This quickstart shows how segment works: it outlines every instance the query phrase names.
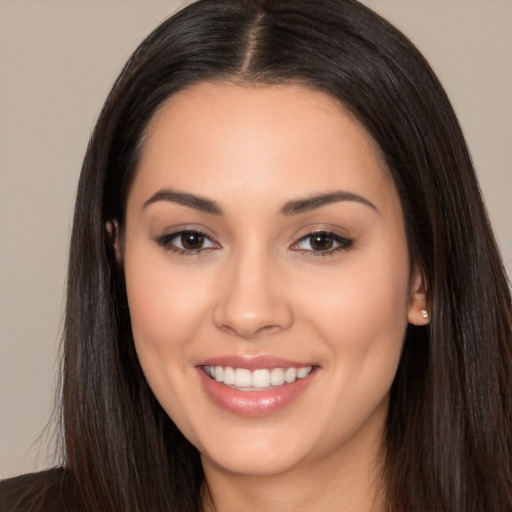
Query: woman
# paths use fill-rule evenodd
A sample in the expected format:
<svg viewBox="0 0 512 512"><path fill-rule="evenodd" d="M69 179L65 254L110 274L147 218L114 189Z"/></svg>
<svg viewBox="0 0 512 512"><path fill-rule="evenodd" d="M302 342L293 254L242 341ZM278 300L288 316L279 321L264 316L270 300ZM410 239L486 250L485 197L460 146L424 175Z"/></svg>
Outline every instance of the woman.
<svg viewBox="0 0 512 512"><path fill-rule="evenodd" d="M482 511L511 509L511 305L509 289L461 131L443 89L421 56L401 34L362 5L352 0L249 1L200 1L158 26L133 55L114 86L96 126L84 162L78 192L70 256L62 386L66 468L3 484L13 510L60 510L235 510Z"/></svg>

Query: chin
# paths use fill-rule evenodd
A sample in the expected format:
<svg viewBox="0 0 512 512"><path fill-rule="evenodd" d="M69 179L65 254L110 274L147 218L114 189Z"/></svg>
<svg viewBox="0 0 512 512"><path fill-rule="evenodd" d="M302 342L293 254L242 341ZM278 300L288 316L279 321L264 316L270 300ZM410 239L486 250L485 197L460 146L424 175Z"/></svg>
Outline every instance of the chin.
<svg viewBox="0 0 512 512"><path fill-rule="evenodd" d="M287 447L287 451L270 449L250 450L236 449L236 447L230 447L229 451L225 451L221 453L210 453L201 455L203 467L214 466L221 469L225 472L241 475L250 476L272 476L284 473L300 466L302 459L297 449Z"/></svg>
<svg viewBox="0 0 512 512"><path fill-rule="evenodd" d="M269 476L287 473L308 465L313 461L327 457L334 451L333 436L336 445L343 442L343 436L338 435L339 429L334 436L328 434L331 429L320 420L314 423L299 421L295 416L292 421L283 421L283 418L262 418L245 421L232 417L231 426L225 422L216 425L212 420L208 425L208 431L196 431L197 436L191 436L191 441L199 450L205 470L211 466L233 474L260 476Z"/></svg>

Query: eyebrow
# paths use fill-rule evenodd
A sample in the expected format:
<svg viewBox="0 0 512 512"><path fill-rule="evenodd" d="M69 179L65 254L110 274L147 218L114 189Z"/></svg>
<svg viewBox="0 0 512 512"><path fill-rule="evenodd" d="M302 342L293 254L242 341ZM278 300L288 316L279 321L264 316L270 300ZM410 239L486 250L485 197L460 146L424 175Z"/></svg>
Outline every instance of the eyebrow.
<svg viewBox="0 0 512 512"><path fill-rule="evenodd" d="M377 207L371 202L362 196L346 191L337 191L333 192L325 193L315 195L302 199L290 201L284 205L280 212L286 215L293 215L317 209L325 205L337 202L348 201L356 202L367 206L378 212Z"/></svg>
<svg viewBox="0 0 512 512"><path fill-rule="evenodd" d="M214 201L198 196L191 194L178 192L166 189L161 189L148 199L143 205L143 209L152 204L159 201L165 201L179 204L207 213L217 215L222 215L223 212L219 205Z"/></svg>
<svg viewBox="0 0 512 512"><path fill-rule="evenodd" d="M367 199L359 195L345 191L337 191L327 193L317 194L303 199L293 200L288 202L282 207L281 212L284 215L290 216L317 209L323 206L337 202L348 201L356 202L367 206L378 212L377 207ZM223 215L223 210L215 201L192 194L179 192L166 189L161 189L149 198L143 205L143 209L154 203L161 201L165 201L180 204L197 210L203 212L215 215Z"/></svg>

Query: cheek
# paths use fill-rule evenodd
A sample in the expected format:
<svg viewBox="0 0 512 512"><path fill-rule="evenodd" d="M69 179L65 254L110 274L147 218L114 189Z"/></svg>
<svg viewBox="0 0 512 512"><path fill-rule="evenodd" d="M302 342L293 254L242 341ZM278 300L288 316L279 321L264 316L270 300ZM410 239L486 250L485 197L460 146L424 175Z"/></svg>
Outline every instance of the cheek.
<svg viewBox="0 0 512 512"><path fill-rule="evenodd" d="M133 334L137 351L143 365L150 359L163 360L166 354L175 354L175 361L181 362L183 347L194 337L207 308L204 289L201 285L201 275L191 276L189 272L180 271L179 267L170 272L170 263L160 255L155 258L153 249L138 248L131 250L130 258L125 261L126 286Z"/></svg>
<svg viewBox="0 0 512 512"><path fill-rule="evenodd" d="M329 386L333 392L325 397L327 411L334 411L324 420L335 440L341 430L345 437L356 431L379 411L387 410L387 398L399 364L407 322L408 284L408 259L406 254L404 258L397 258L396 265L388 263L382 264L375 261L373 265L364 264L351 266L351 272L340 272L335 284L330 284L321 290L317 289L316 297L310 303L315 312L314 323L317 337L326 343L328 351L324 359L326 374L331 378Z"/></svg>
<svg viewBox="0 0 512 512"><path fill-rule="evenodd" d="M188 420L187 404L198 401L193 389L182 384L192 377L190 362L194 339L206 314L205 294L199 282L200 276L192 280L190 274L175 269L171 272L169 263L161 254L156 256L153 249L140 247L144 244L137 244L137 247L131 250L124 266L132 329L136 352L147 381L155 396L169 416L179 425L180 431L193 432Z"/></svg>
<svg viewBox="0 0 512 512"><path fill-rule="evenodd" d="M409 259L405 244L397 244L394 251L386 250L385 245L379 246L378 256L373 252L353 254L340 266L336 276L329 280L323 280L323 286L316 286L312 280L308 286L310 293L307 305L303 302L303 311L309 310L309 318L319 338L325 340L329 351L326 364L334 371L336 382L333 386L340 390L340 394L350 393L357 402L365 396L371 401L377 400L388 392L395 375L401 353L407 322L409 291Z"/></svg>
<svg viewBox="0 0 512 512"><path fill-rule="evenodd" d="M339 271L328 280L324 279L319 287L319 280L311 280L306 287L309 292L302 308L309 310L316 319L319 327L329 331L330 339L343 341L345 339L360 339L359 348L381 338L401 339L407 322L409 292L408 259L406 255L395 259L391 257L384 261L385 257L380 259L368 258L369 262L356 257L344 266L340 265Z"/></svg>

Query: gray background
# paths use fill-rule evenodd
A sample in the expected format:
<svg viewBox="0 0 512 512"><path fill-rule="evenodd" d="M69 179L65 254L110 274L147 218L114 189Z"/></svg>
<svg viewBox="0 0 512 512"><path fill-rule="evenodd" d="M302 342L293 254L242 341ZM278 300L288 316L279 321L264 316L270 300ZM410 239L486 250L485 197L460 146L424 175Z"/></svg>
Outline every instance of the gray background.
<svg viewBox="0 0 512 512"><path fill-rule="evenodd" d="M0 0L0 478L40 469L52 464L52 441L41 435L50 416L57 371L57 347L61 329L67 250L73 201L79 170L90 132L106 94L125 60L144 36L160 21L184 2L157 0L40 0ZM428 58L444 84L459 116L471 150L491 216L509 271L512 267L512 128L512 4L510 0L367 0L368 4L402 29Z"/></svg>

